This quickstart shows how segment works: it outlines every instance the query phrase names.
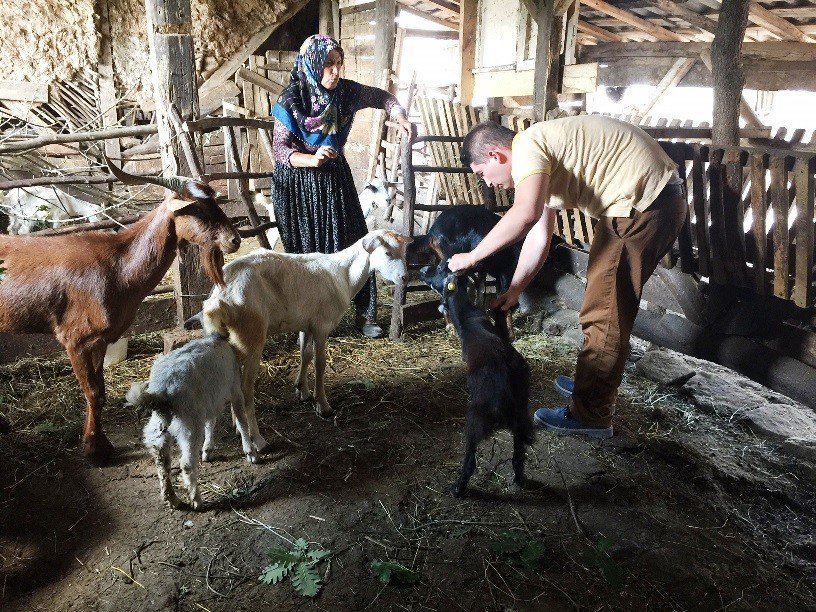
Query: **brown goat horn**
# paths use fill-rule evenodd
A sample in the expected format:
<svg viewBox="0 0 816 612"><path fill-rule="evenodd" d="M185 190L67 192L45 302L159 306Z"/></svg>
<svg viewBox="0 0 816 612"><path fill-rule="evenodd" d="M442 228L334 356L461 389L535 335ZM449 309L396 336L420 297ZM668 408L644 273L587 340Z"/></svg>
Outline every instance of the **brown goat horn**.
<svg viewBox="0 0 816 612"><path fill-rule="evenodd" d="M105 158L106 163L112 174L124 184L129 185L141 185L146 183L155 184L166 188L178 194L183 194L185 191L185 184L193 179L177 176L170 177L133 175L114 165L106 155Z"/></svg>

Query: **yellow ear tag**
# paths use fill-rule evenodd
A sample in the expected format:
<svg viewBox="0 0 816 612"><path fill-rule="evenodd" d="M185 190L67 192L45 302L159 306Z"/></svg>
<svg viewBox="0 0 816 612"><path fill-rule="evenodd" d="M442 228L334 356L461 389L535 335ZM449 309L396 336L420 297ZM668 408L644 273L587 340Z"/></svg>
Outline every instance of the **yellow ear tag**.
<svg viewBox="0 0 816 612"><path fill-rule="evenodd" d="M447 285L448 292L449 291L454 291L456 288L456 283L452 281L450 281Z"/></svg>

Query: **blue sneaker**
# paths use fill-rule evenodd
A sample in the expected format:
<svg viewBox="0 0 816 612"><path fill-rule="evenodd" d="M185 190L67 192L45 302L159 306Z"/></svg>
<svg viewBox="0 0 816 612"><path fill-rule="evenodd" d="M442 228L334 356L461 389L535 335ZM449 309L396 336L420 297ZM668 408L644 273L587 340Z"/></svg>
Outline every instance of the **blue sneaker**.
<svg viewBox="0 0 816 612"><path fill-rule="evenodd" d="M558 375L554 381L553 385L556 391L565 398L569 398L573 394L574 386L574 380L564 375Z"/></svg>
<svg viewBox="0 0 816 612"><path fill-rule="evenodd" d="M568 407L561 407L557 408L541 408L535 411L534 421L541 429L562 435L583 435L597 439L606 439L613 436L613 429L611 426L607 427L593 427L584 425L573 416L569 411Z"/></svg>

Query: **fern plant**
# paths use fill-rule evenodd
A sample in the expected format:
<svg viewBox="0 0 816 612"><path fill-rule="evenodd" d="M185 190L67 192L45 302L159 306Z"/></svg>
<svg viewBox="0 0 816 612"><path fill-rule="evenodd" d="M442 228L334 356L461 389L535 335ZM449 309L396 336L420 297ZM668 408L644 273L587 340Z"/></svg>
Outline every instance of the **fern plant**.
<svg viewBox="0 0 816 612"><path fill-rule="evenodd" d="M268 584L278 584L288 576L297 592L303 596L314 597L323 586L321 578L316 569L317 564L331 554L330 550L321 549L315 550L310 549L308 542L302 538L298 538L289 550L277 547L267 552L269 563L264 569L259 577L259 581Z"/></svg>
<svg viewBox="0 0 816 612"><path fill-rule="evenodd" d="M504 531L497 539L492 542L492 549L512 564L522 565L526 570L534 570L546 553L546 547L541 541L529 538L522 533L515 531Z"/></svg>
<svg viewBox="0 0 816 612"><path fill-rule="evenodd" d="M420 580L420 574L412 570L397 562L376 559L371 562L370 567L373 574L382 582L386 584L394 584L406 586L414 584Z"/></svg>

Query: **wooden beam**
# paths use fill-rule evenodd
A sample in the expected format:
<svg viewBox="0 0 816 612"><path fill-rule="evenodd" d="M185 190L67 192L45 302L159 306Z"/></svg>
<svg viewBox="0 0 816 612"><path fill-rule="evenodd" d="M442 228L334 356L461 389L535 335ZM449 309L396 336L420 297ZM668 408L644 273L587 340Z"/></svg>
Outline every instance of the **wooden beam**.
<svg viewBox="0 0 816 612"><path fill-rule="evenodd" d="M658 40L669 41L685 41L686 38L673 32L659 26L655 25L631 12L620 9L602 0L583 0L583 4L587 7L597 10L652 36Z"/></svg>
<svg viewBox="0 0 816 612"><path fill-rule="evenodd" d="M649 0L647 2L669 14L679 17L693 26L707 32L714 34L716 33L717 22L706 17L677 3L672 0Z"/></svg>
<svg viewBox="0 0 816 612"><path fill-rule="evenodd" d="M5 80L0 82L0 100L5 101L14 101L34 103L47 103L49 100L48 83L42 82L16 81Z"/></svg>
<svg viewBox="0 0 816 612"><path fill-rule="evenodd" d="M591 93L596 91L598 84L598 63L593 62L585 64L573 64L563 66L562 93Z"/></svg>
<svg viewBox="0 0 816 612"><path fill-rule="evenodd" d="M458 32L422 29L410 28L398 28L403 32L406 38L423 38L443 40L459 40L460 35Z"/></svg>
<svg viewBox="0 0 816 612"><path fill-rule="evenodd" d="M579 19L577 26L578 32L592 36L599 40L602 40L608 42L624 42L624 37L619 34L609 31L582 20Z"/></svg>
<svg viewBox="0 0 816 612"><path fill-rule="evenodd" d="M459 6L455 3L444 0L422 0L424 5L429 5L434 8L436 13L444 16L449 19L458 18L459 14Z"/></svg>
<svg viewBox="0 0 816 612"><path fill-rule="evenodd" d="M554 0L538 0L538 8L537 13L537 39L534 78L534 99L533 112L535 121L543 121L546 116L546 112L557 107L557 97L559 80L559 54L560 50L561 20L554 15Z"/></svg>
<svg viewBox="0 0 816 612"><path fill-rule="evenodd" d="M375 36L374 51L374 71L375 79L380 78L384 73L390 76L393 62L396 31L396 0L376 0L375 13L375 23L373 27ZM385 83L375 82L375 86L388 89L388 79Z"/></svg>
<svg viewBox="0 0 816 612"><path fill-rule="evenodd" d="M606 42L585 47L581 54L582 61L598 61L619 58L687 57L696 57L706 50L710 50L712 43L704 42ZM743 42L742 47L742 58L747 59L777 60L788 61L816 61L816 45L808 43L772 41L764 42Z"/></svg>
<svg viewBox="0 0 816 612"><path fill-rule="evenodd" d="M98 61L99 85L99 100L102 116L102 125L107 128L117 125L118 121L117 110L117 99L114 78L112 48L112 39L110 27L108 0L98 0L97 5L100 12L99 21L99 31L100 35ZM104 146L105 154L112 159L119 159L121 155L121 144L119 139L105 139Z"/></svg>
<svg viewBox="0 0 816 612"><path fill-rule="evenodd" d="M754 1L750 3L749 14L749 20L786 40L814 43L816 39L809 36L800 30L793 24L760 5L759 2Z"/></svg>
<svg viewBox="0 0 816 612"><path fill-rule="evenodd" d="M427 12L419 8L414 0L398 0L398 4L400 5L400 9L410 14L416 15L455 31L458 30L459 24L455 21L451 19L441 17Z"/></svg>
<svg viewBox="0 0 816 612"><path fill-rule="evenodd" d="M640 117L646 117L651 110L666 94L669 90L681 82L691 69L696 61L696 58L678 58L672 67L666 74L658 85L651 100L641 108L639 113Z"/></svg>
<svg viewBox="0 0 816 612"><path fill-rule="evenodd" d="M461 64L459 86L460 100L462 104L470 104L472 100L475 80L472 72L476 65L476 38L474 34L477 30L478 18L478 0L460 0L460 16L459 33Z"/></svg>

